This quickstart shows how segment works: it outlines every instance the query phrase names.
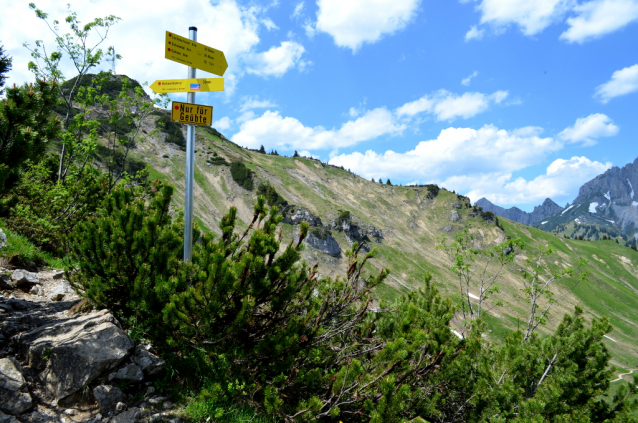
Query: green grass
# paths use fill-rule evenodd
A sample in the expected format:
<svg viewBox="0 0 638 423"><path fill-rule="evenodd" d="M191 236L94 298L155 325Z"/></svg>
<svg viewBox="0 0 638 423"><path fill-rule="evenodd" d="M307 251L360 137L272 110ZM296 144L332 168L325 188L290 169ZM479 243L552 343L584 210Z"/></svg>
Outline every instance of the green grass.
<svg viewBox="0 0 638 423"><path fill-rule="evenodd" d="M615 382L611 383L609 388L607 392L602 395L602 399L611 404L614 396L618 395L619 391L623 386L628 386L629 382L625 380ZM629 413L632 416L638 418L638 408ZM638 400L638 395L634 395L628 399L631 401L635 401Z"/></svg>
<svg viewBox="0 0 638 423"><path fill-rule="evenodd" d="M0 218L0 227L7 237L7 244L0 252L0 256L7 260L10 260L17 265L23 266L32 261L38 265L44 265L59 269L64 268L64 263L62 259L54 256L47 252L43 252L32 244L27 238L12 231L6 228L3 221Z"/></svg>
<svg viewBox="0 0 638 423"><path fill-rule="evenodd" d="M273 423L278 421L273 418L259 415L255 409L248 407L236 407L220 406L212 399L199 399L197 400L192 400L186 407L185 413L189 421L207 423Z"/></svg>

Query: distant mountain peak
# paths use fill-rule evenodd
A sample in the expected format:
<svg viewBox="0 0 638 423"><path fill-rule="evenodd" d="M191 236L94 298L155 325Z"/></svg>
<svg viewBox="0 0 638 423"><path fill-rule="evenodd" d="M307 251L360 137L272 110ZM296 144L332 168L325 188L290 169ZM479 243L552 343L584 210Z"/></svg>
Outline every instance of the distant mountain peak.
<svg viewBox="0 0 638 423"><path fill-rule="evenodd" d="M534 210L530 213L523 211L517 207L512 207L508 209L495 205L484 197L476 201L476 204L485 210L495 213L496 215L528 225L532 225L540 222L548 216L559 212L564 209L549 198L546 198L542 204L534 207Z"/></svg>

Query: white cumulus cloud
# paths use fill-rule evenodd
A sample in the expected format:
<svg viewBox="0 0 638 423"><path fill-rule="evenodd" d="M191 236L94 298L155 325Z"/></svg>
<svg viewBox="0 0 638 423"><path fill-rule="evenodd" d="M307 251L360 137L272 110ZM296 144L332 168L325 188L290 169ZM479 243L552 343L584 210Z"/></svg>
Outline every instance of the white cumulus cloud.
<svg viewBox="0 0 638 423"><path fill-rule="evenodd" d="M240 108L240 112L245 112L253 109L264 108L275 108L279 106L269 100L260 100L256 97L251 96L247 96L242 98L242 104Z"/></svg>
<svg viewBox="0 0 638 423"><path fill-rule="evenodd" d="M222 118L215 122L214 123L214 127L219 130L225 130L229 129L232 123L231 119L227 116Z"/></svg>
<svg viewBox="0 0 638 423"><path fill-rule="evenodd" d="M505 207L517 204L526 204L537 205L548 197L559 203L570 201L577 195L580 187L586 182L603 173L613 165L609 162L605 163L593 161L583 156L569 159L557 159L548 166L546 173L528 181L521 177L511 181L509 175L486 175L479 180L469 180L463 181L464 177L444 181L451 186L457 186L452 184L459 183L469 187L474 185L467 194L474 202L484 196L494 203Z"/></svg>
<svg viewBox="0 0 638 423"><path fill-rule="evenodd" d="M356 152L336 156L331 159L330 163L350 169L366 178L391 177L404 180L435 181L442 181L457 175L467 175L470 179L479 175L497 173L503 175L528 167L541 161L550 153L558 150L562 147L562 143L550 137L540 137L541 129L534 127L525 127L510 132L491 125L485 125L479 129L450 127L441 131L436 139L421 142L412 150L403 153L399 153L389 150L383 153L379 153L369 150L364 153Z"/></svg>
<svg viewBox="0 0 638 423"><path fill-rule="evenodd" d="M287 150L309 150L336 149L353 145L385 135L393 135L401 133L406 127L398 123L391 112L384 108L378 108L366 112L355 120L346 121L339 129L328 130L320 126L314 127L306 127L297 119L290 117L282 117L279 112L267 111L261 116L243 122L238 133L232 137L232 141L239 145L254 148L258 147L262 144L267 145L271 148L277 148Z"/></svg>
<svg viewBox="0 0 638 423"><path fill-rule="evenodd" d="M634 0L594 0L575 6L573 10L578 16L568 18L567 22L570 28L561 34L560 38L570 42L582 43L602 36L615 31L638 19L638 1Z"/></svg>
<svg viewBox="0 0 638 423"><path fill-rule="evenodd" d="M583 118L578 118L573 126L568 127L559 134L560 138L571 143L582 142L585 147L597 144L596 138L613 136L617 134L619 129L608 116L604 114L596 113Z"/></svg>
<svg viewBox="0 0 638 423"><path fill-rule="evenodd" d="M288 41L284 41L277 47L273 46L267 51L255 54L251 60L252 64L248 67L247 72L261 76L268 76L281 77L289 70L296 67L302 70L311 63L308 61L302 60L302 56L305 51L304 47L296 42Z"/></svg>
<svg viewBox="0 0 638 423"><path fill-rule="evenodd" d="M595 95L602 103L606 103L613 98L638 91L638 64L613 72L611 80L597 87Z"/></svg>
<svg viewBox="0 0 638 423"><path fill-rule="evenodd" d="M484 33L484 29L478 29L476 25L473 25L468 31L465 36L465 41L469 41L473 39L475 39L479 40L483 37Z"/></svg>
<svg viewBox="0 0 638 423"><path fill-rule="evenodd" d="M455 94L445 90L439 90L433 94L424 96L417 100L404 104L395 111L399 117L404 116L410 117L423 112L429 113L435 115L437 120L442 121L446 120L450 121L460 117L461 118L467 119L487 110L492 103L498 104L504 100L508 95L508 91L498 91L490 95L477 92L467 92L461 95Z"/></svg>
<svg viewBox="0 0 638 423"><path fill-rule="evenodd" d="M523 34L530 36L534 35L542 31L550 25L558 21L576 4L575 0L482 0L477 8L481 13L481 24L488 24L494 27L498 30L502 30L511 25L517 25Z"/></svg>
<svg viewBox="0 0 638 423"><path fill-rule="evenodd" d="M163 54L165 31L172 31L187 38L189 26L198 26L198 41L222 51L229 65L225 75L225 94L231 95L248 66L261 76L271 76L269 72L263 69L264 63L274 63L276 67L271 74L276 75L293 67L285 60L286 54L293 59L295 67L305 63L297 58L303 48L283 44L263 53L256 53L260 42L259 31L275 29L274 22L266 16L267 7L242 6L235 0L220 0L213 2L205 0L185 0L178 2L167 0L156 0L150 8L147 2L133 2L126 0L94 0L72 3L71 10L76 12L82 25L98 18L113 14L122 20L112 27L105 42L100 47L105 48L112 45L123 58L115 63L116 73L127 75L141 82L150 82L163 78L185 78L188 70L184 65L165 59ZM54 51L53 36L44 22L37 18L26 2L17 1L3 4L0 16L0 37L7 53L13 57L13 70L9 73L10 83L20 83L33 80L33 75L27 70L27 64L32 59L22 43L27 42L33 47L35 40L44 40L48 52ZM49 15L50 20L59 19L61 33L71 32L63 20L68 14L66 3L54 0L37 0L36 5ZM76 72L71 63L65 59L61 62L61 69L68 78L74 77ZM109 70L112 66L111 62L102 64L99 69ZM211 76L206 72L197 70L197 77ZM97 38L89 38L88 46L97 42Z"/></svg>
<svg viewBox="0 0 638 423"><path fill-rule="evenodd" d="M472 79L478 75L478 71L474 71L472 74L465 78L461 81L461 84L465 86L469 86Z"/></svg>
<svg viewBox="0 0 638 423"><path fill-rule="evenodd" d="M638 0L591 0L587 1L569 0L481 0L475 9L481 13L480 25L489 26L497 33L501 33L511 26L517 26L524 35L535 36L551 25L563 23L569 27L558 38L570 43L582 43L600 37L618 30L633 22L638 20ZM474 24L465 36L466 41L473 39L480 39L484 33L484 29Z"/></svg>
<svg viewBox="0 0 638 423"><path fill-rule="evenodd" d="M394 33L406 27L414 18L421 0L318 0L317 20L314 29L320 32L324 32L332 36L337 46L349 48L355 53L364 43L375 43L385 35ZM305 29L308 34L313 34L314 30Z"/></svg>

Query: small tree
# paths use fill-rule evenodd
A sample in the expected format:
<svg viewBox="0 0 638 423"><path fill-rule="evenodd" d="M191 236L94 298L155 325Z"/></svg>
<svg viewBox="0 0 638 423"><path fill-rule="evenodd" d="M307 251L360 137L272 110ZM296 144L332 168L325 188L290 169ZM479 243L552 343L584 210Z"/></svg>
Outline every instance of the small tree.
<svg viewBox="0 0 638 423"><path fill-rule="evenodd" d="M113 60L122 56L115 54L113 47L108 47L106 53L99 47L105 40L111 27L119 22L120 18L110 15L103 18L97 18L85 25L81 25L76 13L70 11L64 21L70 26L71 33L61 34L59 20L47 21L48 14L37 8L34 3L30 3L29 7L34 10L37 17L43 20L55 36L56 48L51 54L47 53L46 47L42 40L35 41L35 47L31 48L27 43L23 44L30 52L35 61L29 62L29 69L39 78L64 82L65 78L59 66L60 62L65 55L71 60L78 74L71 86L62 91L62 99L65 107L63 122L63 129L68 132L62 137L62 149L58 173L58 181L64 181L69 168L74 162L67 158L67 151L73 158L77 154L89 155L93 152L91 140L83 140L84 131L67 131L74 125L71 120L76 96L85 76L103 61ZM93 46L87 45L87 40L95 34L98 39Z"/></svg>
<svg viewBox="0 0 638 423"><path fill-rule="evenodd" d="M258 152L263 154L267 154L266 153L265 149L263 145L261 145L259 150Z"/></svg>
<svg viewBox="0 0 638 423"><path fill-rule="evenodd" d="M295 150L293 156L293 157L297 158L295 157L300 157L297 151L298 150Z"/></svg>
<svg viewBox="0 0 638 423"><path fill-rule="evenodd" d="M392 184L389 178L388 178L386 182L386 185L392 186Z"/></svg>
<svg viewBox="0 0 638 423"><path fill-rule="evenodd" d="M447 236L443 235L437 238L436 249L443 250L453 264L451 270L456 274L460 293L459 302L459 308L461 315L461 332L464 337L475 327L474 322L482 317L485 312L503 304L499 302L495 302L488 306L487 301L495 294L499 292L499 287L497 283L498 278L503 275L508 266L513 262L515 256L514 252L515 248L519 248L522 243L518 240L508 240L492 248L482 249L474 247L474 236L470 231L471 225L454 236L454 241L448 245ZM496 268L490 268L493 264Z"/></svg>
<svg viewBox="0 0 638 423"><path fill-rule="evenodd" d="M51 111L57 102L59 87L54 81L36 80L34 83L7 89L7 98L0 103L0 193L9 188L17 182L19 172L25 163L39 161L42 157L47 146L59 133L60 122Z"/></svg>

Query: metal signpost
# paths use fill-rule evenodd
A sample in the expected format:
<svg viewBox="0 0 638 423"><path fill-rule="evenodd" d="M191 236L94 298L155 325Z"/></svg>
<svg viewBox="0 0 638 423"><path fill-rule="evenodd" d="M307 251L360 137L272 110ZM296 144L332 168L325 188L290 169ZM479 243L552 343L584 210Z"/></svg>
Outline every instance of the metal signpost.
<svg viewBox="0 0 638 423"><path fill-rule="evenodd" d="M195 125L212 125L212 118L213 106L195 105L195 92L200 91L223 91L223 78L201 79L196 79L196 68L221 76L223 75L228 66L223 52L197 42L197 27L190 27L188 39L166 31L165 44L165 58L188 66L188 74L186 80L158 80L151 85L151 89L157 93L180 92L187 92L187 102L172 102L171 115L172 121L187 124L186 158L185 205L184 261L191 261L192 255L193 200L195 133Z"/></svg>

